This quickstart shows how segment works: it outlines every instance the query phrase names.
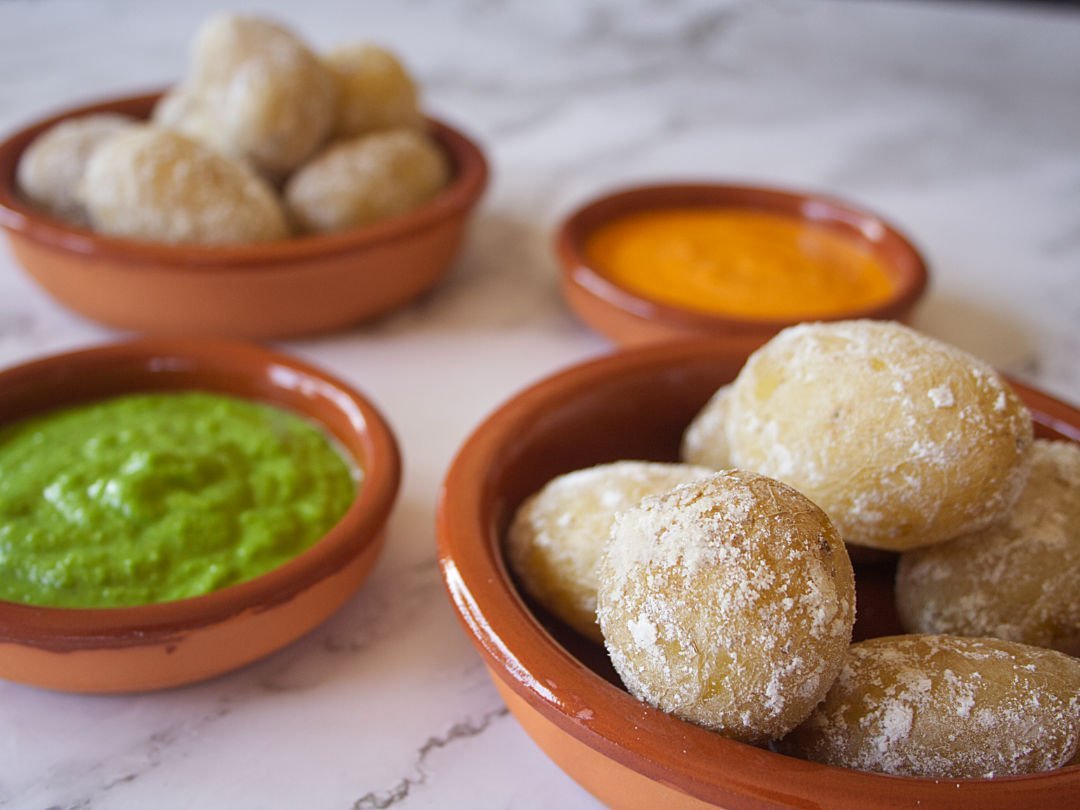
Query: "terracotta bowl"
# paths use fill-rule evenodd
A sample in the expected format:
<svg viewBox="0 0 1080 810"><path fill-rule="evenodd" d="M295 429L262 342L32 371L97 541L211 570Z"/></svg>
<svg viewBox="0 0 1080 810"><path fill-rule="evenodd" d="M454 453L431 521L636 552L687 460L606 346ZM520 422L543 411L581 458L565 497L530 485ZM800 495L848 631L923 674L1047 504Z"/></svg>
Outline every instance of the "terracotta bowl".
<svg viewBox="0 0 1080 810"><path fill-rule="evenodd" d="M854 318L907 320L926 287L929 275L922 255L906 237L880 217L850 203L819 194L754 186L686 183L641 186L617 191L590 201L570 215L557 230L555 243L562 270L562 292L570 306L587 325L622 345L634 345L678 338L753 335L764 339L801 320L844 320ZM596 228L629 214L674 207L718 207L785 215L828 228L871 250L896 283L891 297L877 306L845 311L823 318L797 318L774 320L746 319L694 311L651 299L620 285L587 259L585 245Z"/></svg>
<svg viewBox="0 0 1080 810"><path fill-rule="evenodd" d="M1080 789L1080 766L1037 775L986 780L938 780L886 776L803 761L730 740L647 706L624 691L602 648L564 627L519 592L504 563L502 541L510 519L522 500L556 475L593 464L622 459L675 460L683 428L717 387L733 379L754 343L728 340L673 342L607 356L552 376L519 394L491 415L463 446L446 477L438 518L440 562L451 600L509 708L538 745L573 778L609 806L623 808L946 808L1062 807L1075 805ZM858 591L857 638L900 632L892 601L893 564L856 565ZM1038 435L1080 440L1080 411L1029 388L1016 386L1036 418Z"/></svg>
<svg viewBox="0 0 1080 810"><path fill-rule="evenodd" d="M462 240L468 218L487 184L487 161L476 144L444 123L430 119L431 133L450 158L455 174L449 186L427 203L406 214L372 225L339 232L249 245L211 247L175 246L105 236L53 219L21 197L14 183L19 156L37 135L63 119L94 112L117 112L147 118L160 93L119 98L65 111L24 128L0 144L0 226L5 227L14 257L59 302L91 319L116 327L152 333L252 338L275 338L333 330L394 310L432 287L444 275Z"/></svg>
<svg viewBox="0 0 1080 810"><path fill-rule="evenodd" d="M90 609L47 608L0 601L0 677L47 688L84 692L115 692L157 689L204 679L247 664L298 638L337 610L369 573L383 545L383 529L397 492L401 468L396 442L386 422L370 402L343 382L287 356L245 344L189 339L146 339L57 355L0 372L0 424L49 409L131 392L198 389L244 397L284 407L321 424L366 473L355 500L341 520L311 548L266 574L203 596L137 607Z"/></svg>

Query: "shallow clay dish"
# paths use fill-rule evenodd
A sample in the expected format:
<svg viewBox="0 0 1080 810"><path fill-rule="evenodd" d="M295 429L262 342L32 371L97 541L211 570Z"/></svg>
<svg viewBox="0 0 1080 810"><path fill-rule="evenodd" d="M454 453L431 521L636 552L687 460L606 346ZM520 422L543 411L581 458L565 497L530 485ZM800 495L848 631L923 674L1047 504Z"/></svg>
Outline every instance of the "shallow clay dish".
<svg viewBox="0 0 1080 810"><path fill-rule="evenodd" d="M47 357L0 373L0 423L54 408L131 392L198 389L240 396L281 406L320 423L366 473L353 503L341 520L311 548L270 572L204 596L137 607L93 609L46 608L0 601L0 677L38 686L79 692L113 692L156 689L200 680L242 666L289 643L328 617L352 594L371 569L381 549L384 527L396 495L400 474L399 454L391 430L371 403L342 382L288 356L244 344L200 340L147 339Z"/></svg>
<svg viewBox="0 0 1080 810"><path fill-rule="evenodd" d="M569 305L586 324L620 344L633 345L677 338L752 335L765 339L804 318L775 320L753 319L698 312L653 300L616 283L586 259L585 244L599 226L632 213L676 207L715 207L780 214L824 226L864 246L878 258L896 285L891 297L877 306L851 310L812 320L845 320L854 318L907 319L927 286L927 265L918 250L905 236L878 216L853 204L820 194L754 186L686 183L642 186L621 190L592 200L569 215L556 231L555 244L562 271L562 292Z"/></svg>
<svg viewBox="0 0 1080 810"><path fill-rule="evenodd" d="M624 458L675 460L682 430L717 387L733 379L755 342L728 340L673 342L624 352L571 368L523 391L490 416L463 446L446 477L438 520L441 567L452 602L509 708L532 738L562 769L609 806L621 808L831 808L1062 807L1074 805L1080 790L1080 766L1031 776L949 781L885 776L807 762L735 742L641 704L623 690L602 649L567 629L521 595L504 565L501 541L517 505L553 476L592 464ZM858 639L899 631L892 603L893 564L855 565L858 588ZM1023 386L1016 386L1036 418L1038 435L1080 440L1080 411Z"/></svg>
<svg viewBox="0 0 1080 810"><path fill-rule="evenodd" d="M115 327L152 333L254 338L272 338L332 330L388 312L428 290L444 275L462 240L466 222L487 184L487 165L481 150L461 133L440 122L429 120L433 136L450 158L454 173L450 184L433 199L407 214L365 227L258 244L214 247L174 246L105 236L55 220L20 197L14 179L19 156L36 136L63 119L94 112L120 112L140 118L148 117L160 93L114 99L65 111L24 128L0 144L0 223L6 230L16 260L58 301L87 317Z"/></svg>

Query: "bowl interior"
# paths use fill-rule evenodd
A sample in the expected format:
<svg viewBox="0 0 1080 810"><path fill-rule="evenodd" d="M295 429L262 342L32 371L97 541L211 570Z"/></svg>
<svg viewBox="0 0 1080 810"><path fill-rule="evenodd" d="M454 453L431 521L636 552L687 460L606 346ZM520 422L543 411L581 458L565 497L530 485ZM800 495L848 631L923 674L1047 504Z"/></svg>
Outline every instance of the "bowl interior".
<svg viewBox="0 0 1080 810"><path fill-rule="evenodd" d="M368 225L324 234L306 234L270 242L218 246L168 245L103 235L56 219L26 200L18 189L16 177L19 158L36 137L62 120L92 113L115 112L146 120L162 95L161 91L104 100L64 110L35 122L15 132L0 144L0 225L29 234L36 240L64 250L136 259L165 257L184 269L226 265L231 268L281 263L373 245L402 237L474 204L487 183L487 163L480 149L464 135L438 119L428 119L429 132L450 160L453 179L435 197L407 213Z"/></svg>
<svg viewBox="0 0 1080 810"><path fill-rule="evenodd" d="M0 424L44 411L133 392L201 390L251 399L283 407L320 424L365 474L354 501L340 521L315 545L273 570L251 579L199 597L142 606L98 609L61 609L0 602L0 638L97 637L105 631L122 632L137 626L143 634L188 622L207 623L245 608L284 600L339 568L361 548L375 541L396 496L400 470L396 441L379 413L366 399L329 375L287 356L248 344L194 339L143 339L48 357L0 372Z"/></svg>
<svg viewBox="0 0 1080 810"><path fill-rule="evenodd" d="M832 231L855 243L875 256L894 283L894 292L885 303L844 313L842 317L896 317L910 308L925 289L927 274L925 261L909 239L878 215L853 204L822 194L746 185L679 183L630 188L604 196L581 207L565 221L556 239L564 270L618 307L654 319L676 320L699 325L743 323L774 332L781 326L793 323L792 319L745 318L687 310L644 297L612 280L602 268L590 263L586 254L586 244L596 229L615 219L639 212L669 208L717 208L770 213L805 221Z"/></svg>
<svg viewBox="0 0 1080 810"><path fill-rule="evenodd" d="M732 381L741 366L697 356L670 367L647 367L603 381L556 410L530 430L515 437L500 468L494 474L500 477L497 498L492 501L499 564L506 576L513 582L502 556L502 545L511 521L522 501L557 475L592 465L624 459L678 461L679 443L687 425L717 388ZM897 555L887 553L853 561L857 571L858 611L854 641L904 632L895 609L893 585ZM606 680L623 688L603 648L580 635L547 611L514 583L513 588L547 632L558 642ZM1013 381L1032 411L1038 437L1080 441L1080 422L1064 421L1054 403L1037 392Z"/></svg>
<svg viewBox="0 0 1080 810"><path fill-rule="evenodd" d="M443 564L452 598L494 670L517 692L557 725L652 778L678 785L697 797L722 804L734 795L765 795L787 776L794 782L784 801L826 799L829 792L917 789L925 799L939 790L934 780L902 779L818 765L736 743L641 704L625 692L603 649L571 630L519 591L504 563L501 543L518 504L556 475L598 463L623 459L676 460L681 434L715 389L734 378L754 344L725 340L665 344L617 354L573 368L544 381L514 398L485 422L464 447L447 479L440 517ZM901 632L893 604L894 559L855 564L858 592L856 639ZM1035 419L1039 436L1080 441L1080 411L1017 384ZM993 780L995 789L1005 782L1043 779L1048 775ZM582 706L590 710L587 723L578 714Z"/></svg>

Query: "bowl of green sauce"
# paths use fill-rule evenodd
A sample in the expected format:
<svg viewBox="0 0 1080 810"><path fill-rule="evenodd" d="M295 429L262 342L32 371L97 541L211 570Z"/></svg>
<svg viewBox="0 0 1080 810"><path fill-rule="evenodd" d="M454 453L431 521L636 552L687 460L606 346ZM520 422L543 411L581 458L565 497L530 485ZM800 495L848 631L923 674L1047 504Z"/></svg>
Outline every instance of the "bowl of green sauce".
<svg viewBox="0 0 1080 810"><path fill-rule="evenodd" d="M287 644L326 618L354 592L375 563L400 479L400 459L393 433L374 405L347 384L285 355L254 346L216 341L148 339L57 355L0 372L0 677L54 689L99 692L157 689L203 679L243 665Z"/></svg>

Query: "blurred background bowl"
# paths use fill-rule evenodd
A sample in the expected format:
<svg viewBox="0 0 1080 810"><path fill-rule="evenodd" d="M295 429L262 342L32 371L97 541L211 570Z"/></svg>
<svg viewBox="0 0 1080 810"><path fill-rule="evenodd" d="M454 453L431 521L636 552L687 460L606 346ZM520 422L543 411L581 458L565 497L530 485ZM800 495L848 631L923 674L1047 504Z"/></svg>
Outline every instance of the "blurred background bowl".
<svg viewBox="0 0 1080 810"><path fill-rule="evenodd" d="M633 345L680 338L738 335L756 336L762 341L786 327L803 320L841 320L860 318L907 320L928 284L927 264L912 242L884 219L856 205L822 194L755 186L708 183L652 184L620 190L591 200L571 213L561 224L554 239L560 263L563 295L571 308L587 325L621 345ZM658 301L623 286L589 260L585 244L600 227L628 215L674 208L704 208L776 214L832 231L873 254L894 284L889 297L875 306L851 308L826 317L767 319L714 314Z"/></svg>
<svg viewBox="0 0 1080 810"><path fill-rule="evenodd" d="M85 692L116 692L157 689L207 678L247 664L293 641L335 612L368 575L382 548L384 527L398 491L400 462L396 441L386 421L363 395L320 370L282 354L246 344L205 340L156 338L109 345L51 356L0 372L0 425L47 410L134 392L200 390L247 398L288 409L321 425L365 474L351 507L320 541L284 564L258 577L194 598L133 607L85 609L43 607L0 601L0 677L52 689Z"/></svg>
<svg viewBox="0 0 1080 810"><path fill-rule="evenodd" d="M520 502L558 474L617 459L677 460L680 439L687 424L719 386L731 382L758 341L732 338L668 343L617 353L573 367L546 379L512 398L483 422L463 446L446 477L438 517L439 554L446 587L469 636L481 654L496 687L523 728L560 767L608 806L646 810L657 808L949 808L1064 807L1074 805L1080 790L1080 765L1035 775L994 779L942 780L896 777L833 767L785 756L728 739L639 702L624 690L603 649L564 626L518 591L504 560L502 539ZM893 604L894 562L855 565L858 600L857 639L901 632ZM1037 435L1080 441L1080 411L1029 388L1013 384L1034 414Z"/></svg>
<svg viewBox="0 0 1080 810"><path fill-rule="evenodd" d="M486 187L489 169L481 149L465 135L438 120L428 119L432 136L450 159L453 174L449 185L429 201L407 213L370 225L336 232L247 245L211 246L171 245L106 236L54 219L23 198L16 187L16 169L22 152L40 134L62 120L91 113L114 112L147 119L161 93L122 97L69 109L29 125L0 143L0 219L17 262L56 300L80 314L109 326L155 334L179 334L262 339L330 331L395 310L435 285L447 271L461 243L469 217Z"/></svg>

